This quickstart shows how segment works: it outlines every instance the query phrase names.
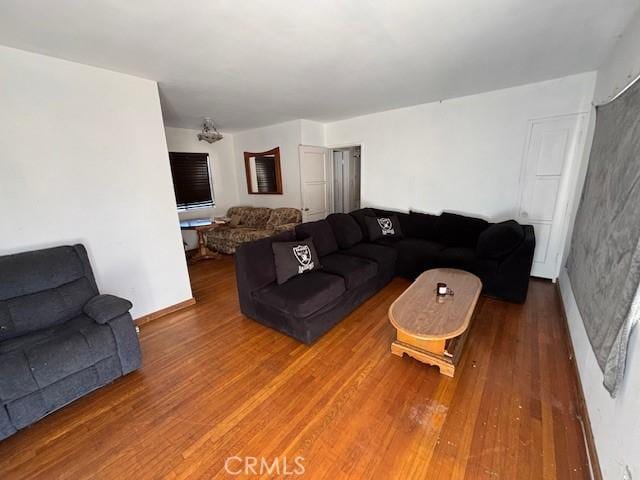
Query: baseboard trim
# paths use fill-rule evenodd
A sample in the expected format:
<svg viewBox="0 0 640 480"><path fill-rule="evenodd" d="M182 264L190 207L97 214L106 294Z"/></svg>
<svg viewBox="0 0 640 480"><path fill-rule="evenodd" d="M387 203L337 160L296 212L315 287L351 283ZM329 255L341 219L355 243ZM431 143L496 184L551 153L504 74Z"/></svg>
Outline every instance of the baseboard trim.
<svg viewBox="0 0 640 480"><path fill-rule="evenodd" d="M151 313L135 319L135 323L138 327L148 323L170 314L191 306L195 304L196 302L195 298L192 298L164 308L160 310Z"/></svg>
<svg viewBox="0 0 640 480"><path fill-rule="evenodd" d="M560 301L561 312L564 322L565 335L567 347L571 357L571 361L578 399L578 412L587 446L587 452L589 459L592 475L594 480L601 480L603 479L591 424L583 389L580 377L573 345L571 339L568 320L560 288L559 281L555 283L556 291Z"/></svg>

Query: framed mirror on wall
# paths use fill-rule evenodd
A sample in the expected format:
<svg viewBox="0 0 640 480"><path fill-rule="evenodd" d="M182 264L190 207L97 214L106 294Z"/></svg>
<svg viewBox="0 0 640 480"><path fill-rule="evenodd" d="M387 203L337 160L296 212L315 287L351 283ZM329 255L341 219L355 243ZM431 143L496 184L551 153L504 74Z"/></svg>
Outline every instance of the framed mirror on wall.
<svg viewBox="0 0 640 480"><path fill-rule="evenodd" d="M280 153L279 146L271 150L263 152L244 152L245 166L248 194L283 194L280 160Z"/></svg>

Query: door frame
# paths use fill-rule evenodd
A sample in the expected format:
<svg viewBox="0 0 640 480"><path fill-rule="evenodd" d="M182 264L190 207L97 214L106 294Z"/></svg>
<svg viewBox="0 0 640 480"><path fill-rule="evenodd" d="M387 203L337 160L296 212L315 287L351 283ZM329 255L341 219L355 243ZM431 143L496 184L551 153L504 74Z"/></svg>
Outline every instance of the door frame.
<svg viewBox="0 0 640 480"><path fill-rule="evenodd" d="M550 279L555 283L559 275L564 254L569 230L568 219L576 201L576 192L579 187L578 182L578 176L586 161L585 156L587 133L591 112L587 111L580 111L572 113L532 118L527 120L526 126L527 132L521 157L519 181L519 197L516 214L517 219L519 223L526 223L526 219L522 219L521 214L525 197L527 158L532 139L534 125L548 121L576 118L574 139L569 146L570 150L563 168L560 185L556 202L553 224L559 227L557 251L555 257L552 275Z"/></svg>
<svg viewBox="0 0 640 480"><path fill-rule="evenodd" d="M363 189L362 187L364 183L363 179L365 178L363 157L365 157L365 143L360 141L355 141L349 142L328 145L326 148L328 149L332 160L331 165L331 213L335 213L334 196L333 188L335 180L335 175L333 167L333 154L334 150L340 150L355 147L360 147L360 208L363 208L363 204L362 195Z"/></svg>

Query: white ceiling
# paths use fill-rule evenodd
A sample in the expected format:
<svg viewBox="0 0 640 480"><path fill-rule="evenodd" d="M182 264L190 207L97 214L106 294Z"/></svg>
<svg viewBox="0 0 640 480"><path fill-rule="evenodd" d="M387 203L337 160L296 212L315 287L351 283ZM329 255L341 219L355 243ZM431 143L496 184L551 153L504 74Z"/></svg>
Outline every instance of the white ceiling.
<svg viewBox="0 0 640 480"><path fill-rule="evenodd" d="M234 131L300 118L325 121L548 79L598 68L640 5L639 0L182 0L99 0L1 0L0 5L0 44L42 53L152 79L159 82L166 125L197 128L204 116L211 115L221 130Z"/></svg>

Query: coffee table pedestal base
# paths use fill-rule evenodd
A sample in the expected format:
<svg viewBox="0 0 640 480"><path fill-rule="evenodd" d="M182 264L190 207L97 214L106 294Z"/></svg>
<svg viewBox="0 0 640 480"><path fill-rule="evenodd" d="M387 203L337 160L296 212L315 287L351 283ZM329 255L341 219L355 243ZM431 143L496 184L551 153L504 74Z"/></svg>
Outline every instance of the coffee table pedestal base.
<svg viewBox="0 0 640 480"><path fill-rule="evenodd" d="M396 340L391 345L391 353L401 357L405 354L423 363L438 367L441 374L450 377L454 377L455 371L468 331L468 329L460 336L444 340L425 340L411 336L410 334L397 330Z"/></svg>

